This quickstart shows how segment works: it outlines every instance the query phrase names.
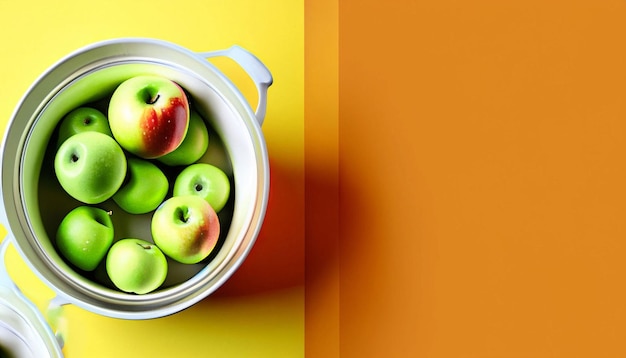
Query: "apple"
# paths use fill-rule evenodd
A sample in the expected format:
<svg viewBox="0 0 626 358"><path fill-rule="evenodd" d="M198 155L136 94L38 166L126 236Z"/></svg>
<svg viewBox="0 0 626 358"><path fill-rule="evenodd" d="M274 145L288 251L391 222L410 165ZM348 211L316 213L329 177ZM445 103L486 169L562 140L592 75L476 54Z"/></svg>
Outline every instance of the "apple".
<svg viewBox="0 0 626 358"><path fill-rule="evenodd" d="M163 201L168 193L169 183L165 174L152 162L134 157L127 157L128 166L126 180L120 189L114 194L112 198L119 207L130 214L143 214L155 210Z"/></svg>
<svg viewBox="0 0 626 358"><path fill-rule="evenodd" d="M208 256L216 246L220 231L219 217L206 200L194 195L174 196L168 199L159 206L153 215L151 223L151 230L153 239L156 245L162 250L164 254L177 261L184 264L192 264L200 262Z"/></svg>
<svg viewBox="0 0 626 358"><path fill-rule="evenodd" d="M110 99L108 110L110 128L114 137L125 150L145 159L157 158L173 151L181 144L186 134L189 123L189 102L183 89L177 84L169 79L159 76L145 75L133 77L122 82L115 90Z"/></svg>
<svg viewBox="0 0 626 358"><path fill-rule="evenodd" d="M107 274L115 286L124 292L140 294L145 294L154 291L162 285L167 275L168 267L167 260L162 251L154 244L144 240L135 238L124 238L114 243L109 250L106 260L106 268Z"/></svg>
<svg viewBox="0 0 626 358"><path fill-rule="evenodd" d="M114 230L110 214L104 210L99 208L87 206L79 206L70 211L62 220L56 232L56 244L59 251L68 261L80 269L86 271L93 271L103 259L106 255L113 242L114 236Z"/></svg>
<svg viewBox="0 0 626 358"><path fill-rule="evenodd" d="M201 158L207 150L209 143L209 138L207 126L201 116L196 111L191 110L188 130L186 135L179 147L172 152L158 158L159 161L167 165L173 166L186 165L192 164Z"/></svg>
<svg viewBox="0 0 626 358"><path fill-rule="evenodd" d="M175 180L173 191L173 196L191 195L195 195L200 197L207 201L216 212L220 212L228 200L230 193L230 181L226 174L219 168L213 165L206 163L198 163L187 166L179 173Z"/></svg>
<svg viewBox="0 0 626 358"><path fill-rule="evenodd" d="M100 111L91 107L80 107L71 111L63 117L59 126L57 147L61 145L65 140L75 134L87 131L95 131L112 136L107 117Z"/></svg>
<svg viewBox="0 0 626 358"><path fill-rule="evenodd" d="M56 176L63 189L72 197L86 204L95 204L100 203L108 199L119 189L123 182L127 171L127 161L123 150L113 138L100 132L87 131L73 135L60 146L55 155L54 166Z"/></svg>

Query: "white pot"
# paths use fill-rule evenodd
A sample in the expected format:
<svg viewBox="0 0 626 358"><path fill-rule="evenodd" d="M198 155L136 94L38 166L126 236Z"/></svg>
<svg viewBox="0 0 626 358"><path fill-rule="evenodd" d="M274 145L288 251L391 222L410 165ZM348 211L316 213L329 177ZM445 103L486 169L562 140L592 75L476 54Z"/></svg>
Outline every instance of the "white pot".
<svg viewBox="0 0 626 358"><path fill-rule="evenodd" d="M7 229L9 237L32 270L65 301L101 315L126 319L148 319L172 314L189 307L212 293L228 279L240 265L251 249L261 228L267 205L269 189L269 160L261 127L265 114L267 88L272 84L272 75L259 60L248 52L236 46L223 51L196 53L171 43L152 39L129 38L106 41L87 46L65 57L50 68L30 87L13 114L3 141L1 167L0 220ZM46 153L46 148L60 119L72 108L99 100L103 93L111 92L121 81L139 74L158 74L176 81L186 89L199 112L216 132L211 138L212 149L201 160L221 166L232 179L232 198L229 207L220 212L222 223L221 247L209 259L195 265L171 265L167 280L161 289L145 295L124 294L102 282L103 272L96 273L96 279L79 274L62 259L54 248L54 233L60 220L76 203L61 191L51 172L50 159ZM255 82L259 96L259 105L254 111L236 86L206 59L215 56L228 56L241 65ZM121 234L149 239L149 215L127 215L117 208L113 216L117 240ZM114 209L114 203L110 199L101 206Z"/></svg>

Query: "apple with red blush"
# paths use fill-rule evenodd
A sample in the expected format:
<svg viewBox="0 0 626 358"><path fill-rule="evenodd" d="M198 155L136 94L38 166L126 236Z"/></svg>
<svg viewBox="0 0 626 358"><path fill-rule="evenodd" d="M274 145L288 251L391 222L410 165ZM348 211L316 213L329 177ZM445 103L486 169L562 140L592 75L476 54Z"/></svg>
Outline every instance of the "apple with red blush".
<svg viewBox="0 0 626 358"><path fill-rule="evenodd" d="M134 76L124 81L116 88L111 96L108 109L109 124L113 135L122 148L135 155L145 159L154 159L172 152L179 147L186 135L189 124L190 108L188 99L183 88L170 79L153 75Z"/></svg>

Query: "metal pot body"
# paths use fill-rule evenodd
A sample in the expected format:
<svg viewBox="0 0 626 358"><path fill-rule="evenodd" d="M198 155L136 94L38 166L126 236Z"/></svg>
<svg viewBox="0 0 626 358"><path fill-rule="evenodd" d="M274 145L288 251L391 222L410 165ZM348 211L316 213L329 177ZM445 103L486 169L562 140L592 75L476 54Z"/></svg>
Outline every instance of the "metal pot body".
<svg viewBox="0 0 626 358"><path fill-rule="evenodd" d="M0 218L21 255L38 277L68 302L98 314L125 319L148 319L172 314L189 307L213 292L231 276L249 253L260 231L267 205L269 190L269 161L261 126L265 113L266 93L273 80L270 73L258 59L237 46L223 51L198 54L174 44L158 40L129 38L106 41L87 46L63 58L36 80L17 107L6 130L2 148ZM76 206L60 189L52 173L49 146L56 127L64 114L79 106L100 101L126 79L142 74L155 74L170 78L186 89L193 104L212 130L210 149L201 160L220 166L231 179L232 193L230 208L219 214L223 221L220 247L210 259L195 265L172 265L164 286L155 292L143 295L127 294L78 273L59 256L54 247L54 232L63 215ZM259 91L259 104L255 112L234 84L205 59L214 56L229 56L239 63L252 77ZM125 215L109 201L102 204L103 208L115 209L119 215L113 214L117 235L150 238L149 227L150 215Z"/></svg>

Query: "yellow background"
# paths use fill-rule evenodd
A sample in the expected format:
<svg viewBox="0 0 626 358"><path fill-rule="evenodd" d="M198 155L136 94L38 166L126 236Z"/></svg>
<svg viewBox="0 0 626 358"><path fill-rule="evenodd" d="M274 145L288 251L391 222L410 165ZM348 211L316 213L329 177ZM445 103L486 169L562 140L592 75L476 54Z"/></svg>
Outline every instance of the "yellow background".
<svg viewBox="0 0 626 358"><path fill-rule="evenodd" d="M253 251L242 267L218 292L189 309L169 317L146 321L125 321L98 316L75 306L66 306L64 312L66 335L66 357L188 357L207 356L230 357L296 357L304 355L304 216L303 143L304 19L302 2L281 0L271 1L230 0L226 1L114 1L94 2L74 1L52 2L48 1L24 2L0 0L0 31L2 35L0 66L0 126L4 129L19 100L36 78L51 65L74 50L97 41L121 37L150 37L170 41L197 52L221 49L237 44L251 51L265 63L274 77L274 85L270 88L267 117L263 128L271 160L272 186L266 222ZM26 294L43 309L53 293L32 274L15 250L9 250L10 273ZM238 85L255 107L257 95L243 71L226 59L215 59L215 63Z"/></svg>

